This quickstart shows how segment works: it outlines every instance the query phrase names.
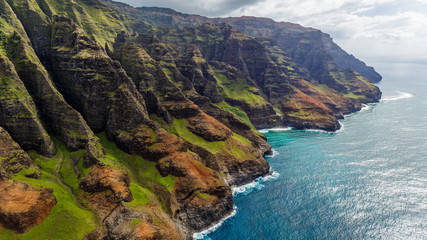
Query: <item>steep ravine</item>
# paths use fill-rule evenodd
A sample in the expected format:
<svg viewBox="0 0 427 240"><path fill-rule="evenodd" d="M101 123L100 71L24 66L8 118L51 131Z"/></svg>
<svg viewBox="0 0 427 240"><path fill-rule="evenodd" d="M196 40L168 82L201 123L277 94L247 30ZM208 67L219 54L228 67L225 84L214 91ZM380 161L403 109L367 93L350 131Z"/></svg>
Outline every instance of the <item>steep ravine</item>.
<svg viewBox="0 0 427 240"><path fill-rule="evenodd" d="M269 163L262 156L271 153L271 147L264 136L255 129L285 126L335 131L339 128L338 119L346 114L360 109L362 103L378 101L382 92L362 73L342 68L328 52L340 50L333 44L326 51L320 38L309 37L310 41L302 41L289 49L271 33L254 34L262 25L259 19L246 18L223 21L194 17L190 25L181 19L184 15L174 12L166 13L152 12L106 1L92 0L0 0L0 239L143 239L190 239L193 232L207 228L234 211L231 187L248 183L270 173ZM165 16L180 20L181 25L168 25L163 22ZM313 62L313 55L321 56L318 61ZM280 33L295 40L297 36ZM299 32L313 31L300 27ZM250 26L251 31L239 27Z"/></svg>

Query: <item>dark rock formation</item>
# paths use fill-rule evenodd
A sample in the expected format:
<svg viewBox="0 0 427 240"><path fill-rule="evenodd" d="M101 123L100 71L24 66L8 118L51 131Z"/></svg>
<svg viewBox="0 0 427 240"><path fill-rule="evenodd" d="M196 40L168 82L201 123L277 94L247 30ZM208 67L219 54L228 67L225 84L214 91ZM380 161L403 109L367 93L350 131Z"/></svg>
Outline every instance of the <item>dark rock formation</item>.
<svg viewBox="0 0 427 240"><path fill-rule="evenodd" d="M0 55L0 126L6 129L9 133L20 145L25 150L33 149L46 156L54 156L56 152L55 146L43 126L39 119L37 110L32 98L25 87L15 70L15 68L8 58Z"/></svg>
<svg viewBox="0 0 427 240"><path fill-rule="evenodd" d="M5 180L10 178L12 174L16 174L22 170L27 169L33 167L33 163L27 153L21 149L19 145L15 142L13 140L10 136L4 129L0 127L0 181L1 179ZM33 172L26 174L29 176L39 177L37 173Z"/></svg>
<svg viewBox="0 0 427 240"><path fill-rule="evenodd" d="M337 130L340 126L338 121L343 115L359 110L362 103L378 101L382 94L372 82L379 78L375 71L342 51L328 36L317 30L286 23L277 23L268 19L250 17L213 19L179 13L169 9L153 8L136 9L126 5L105 0L76 1L0 0L0 224L8 230L4 234L19 238L24 231L29 236L88 239L190 239L192 233L206 228L219 221L233 210L232 186L244 184L270 173L269 164L262 156L271 153L271 147L256 129L283 126ZM43 221L49 213L53 216Z"/></svg>

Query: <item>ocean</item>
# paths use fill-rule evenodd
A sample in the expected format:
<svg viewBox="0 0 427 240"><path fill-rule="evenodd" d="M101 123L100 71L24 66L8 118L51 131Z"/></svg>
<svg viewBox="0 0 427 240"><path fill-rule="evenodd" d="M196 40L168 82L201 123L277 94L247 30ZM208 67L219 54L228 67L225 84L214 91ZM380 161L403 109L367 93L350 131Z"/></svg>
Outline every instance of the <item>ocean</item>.
<svg viewBox="0 0 427 240"><path fill-rule="evenodd" d="M378 84L384 95L379 103L366 105L361 111L348 116L342 122L343 128L339 132L333 133L287 129L263 131L274 150L274 156L267 158L274 174L234 190L235 210L229 218L208 231L194 235L199 239L228 239L232 240L255 239L405 239L427 239L427 65L408 63L393 63L380 62L372 64L383 76L383 81Z"/></svg>

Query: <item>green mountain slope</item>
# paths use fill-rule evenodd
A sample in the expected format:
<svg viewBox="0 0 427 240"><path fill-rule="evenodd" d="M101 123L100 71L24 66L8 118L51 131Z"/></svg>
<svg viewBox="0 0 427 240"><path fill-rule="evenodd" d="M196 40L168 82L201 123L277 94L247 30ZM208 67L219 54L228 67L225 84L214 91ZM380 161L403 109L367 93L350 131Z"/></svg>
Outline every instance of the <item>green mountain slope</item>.
<svg viewBox="0 0 427 240"><path fill-rule="evenodd" d="M227 20L228 24L218 20L183 14L159 8L139 9L111 2L95 0L0 0L0 239L190 239L193 232L205 229L233 211L232 186L242 185L271 172L263 156L271 153L271 147L256 129L283 126L337 130L340 126L338 121L343 115L360 109L362 103L378 101L382 94L372 81L353 70L343 69L327 51L340 51L333 45L323 49L325 39L309 36L288 48L290 40L280 42L268 28L260 32L259 19ZM289 30L305 33L306 29L297 27ZM295 35L282 33L295 40Z"/></svg>

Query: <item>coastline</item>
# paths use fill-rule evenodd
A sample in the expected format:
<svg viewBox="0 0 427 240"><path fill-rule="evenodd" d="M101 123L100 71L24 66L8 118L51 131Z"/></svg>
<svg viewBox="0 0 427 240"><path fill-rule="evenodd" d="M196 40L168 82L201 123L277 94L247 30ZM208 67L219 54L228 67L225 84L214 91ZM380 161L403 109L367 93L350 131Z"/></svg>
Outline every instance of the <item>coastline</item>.
<svg viewBox="0 0 427 240"><path fill-rule="evenodd" d="M246 195L250 193L254 190L260 190L264 188L263 183L269 181L277 179L280 175L280 174L270 169L269 173L256 179L249 183L238 186L232 186L233 197L242 194ZM216 222L210 227L198 232L193 233L193 239L196 240L204 239L209 234L216 231L226 220L231 218L237 214L237 206L234 205L232 212L223 218ZM340 125L340 129L336 131L329 131L317 129L297 129L293 127L278 127L262 129L257 130L261 133L276 132L284 132L293 130L311 132L317 132L331 134L342 132L344 128L343 122L339 121ZM349 114L345 115L343 120L357 113L372 109L378 102L374 102L372 103L362 104L362 108L359 110ZM389 100L391 101L403 98L409 98L414 95L402 92L403 97L396 97ZM272 158L280 154L273 149L271 155L266 155L267 158ZM382 99L380 101L387 101L390 99Z"/></svg>
<svg viewBox="0 0 427 240"><path fill-rule="evenodd" d="M232 186L233 197L234 197L240 194L244 194L245 195L250 193L254 190L261 190L266 186L263 183L277 179L281 175L278 173L270 170L268 174L264 176L260 177L249 183L239 186ZM193 239L197 240L202 239L211 233L216 231L226 220L231 218L237 214L237 206L233 204L233 211L229 214L213 224L212 226L201 231L193 233Z"/></svg>

